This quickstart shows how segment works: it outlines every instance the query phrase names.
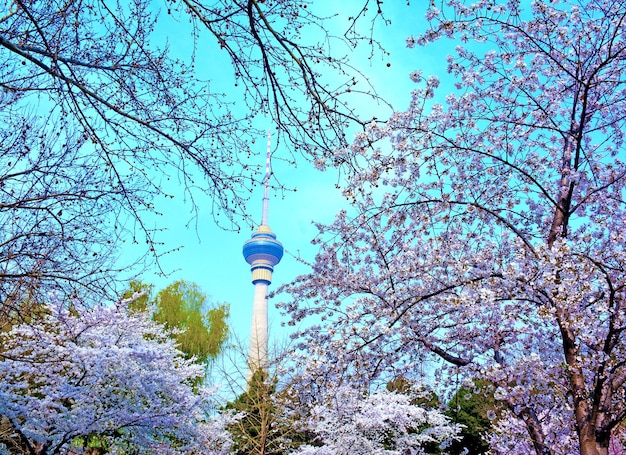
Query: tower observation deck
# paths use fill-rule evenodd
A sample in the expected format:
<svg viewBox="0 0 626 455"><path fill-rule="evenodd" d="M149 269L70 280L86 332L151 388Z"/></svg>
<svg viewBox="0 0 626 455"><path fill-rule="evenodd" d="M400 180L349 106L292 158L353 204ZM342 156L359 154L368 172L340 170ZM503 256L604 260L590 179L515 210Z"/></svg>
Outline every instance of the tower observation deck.
<svg viewBox="0 0 626 455"><path fill-rule="evenodd" d="M253 234L251 238L244 243L243 252L246 261L250 264L252 273L252 284L263 283L267 285L271 284L273 267L280 262L284 251L282 244L276 239L276 235L272 232L269 226L261 224Z"/></svg>

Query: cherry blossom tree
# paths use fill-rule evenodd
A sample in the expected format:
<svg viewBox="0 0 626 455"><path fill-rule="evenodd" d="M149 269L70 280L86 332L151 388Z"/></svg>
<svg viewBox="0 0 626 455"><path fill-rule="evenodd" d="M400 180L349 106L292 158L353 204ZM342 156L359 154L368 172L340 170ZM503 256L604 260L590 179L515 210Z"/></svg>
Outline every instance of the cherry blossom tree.
<svg viewBox="0 0 626 455"><path fill-rule="evenodd" d="M293 162L301 153L311 159L330 154L335 147L346 142L343 131L347 124L362 125L366 122L352 109L350 97L359 94L369 99L377 98L364 75L351 65L345 53L369 36L359 34L353 24L364 17L372 0L360 2L344 34L328 29L333 12L315 10L310 2L195 0L153 2L146 0L103 2L99 0L41 1L9 0L0 12L0 203L0 302L11 309L35 293L41 301L51 288L72 292L81 287L87 296L116 294L110 282L124 264L115 264L110 250L124 240L144 246L151 262L165 252L159 242L159 228L147 218L160 212L154 203L176 196L188 202L191 220L198 215L197 197L208 196L202 208L224 227L236 229L246 216L245 202L259 173L248 161L255 138L264 136L255 129L255 116L268 116L290 152L280 158ZM377 7L367 20L381 17Z"/></svg>
<svg viewBox="0 0 626 455"><path fill-rule="evenodd" d="M448 70L456 85L446 97L439 96L439 78L411 74L417 85L407 111L395 114L388 123L374 123L341 155L354 169L343 190L352 207L340 213L332 224L320 227L319 252L310 274L285 287L292 298L281 305L295 324L308 319L311 327L302 330L301 346L309 355L308 365L322 376L380 377L412 374L428 360L437 379L483 378L495 385L495 399L506 405L508 435L537 454L605 455L626 415L626 277L624 136L626 131L626 2L605 0L534 2L480 0L473 3L455 0L440 4L432 2L427 14L431 26L421 35L407 38L409 46L428 45L446 37L459 40L455 55L448 56Z"/></svg>
<svg viewBox="0 0 626 455"><path fill-rule="evenodd" d="M412 396L382 389L371 394L365 394L361 391L350 386L340 386L329 391L326 397L321 399L321 403L313 407L306 423L307 429L317 435L321 446L303 445L294 453L302 455L342 455L346 454L365 455L394 455L404 453L418 454L423 452L422 447L427 444L441 444L456 437L459 431L458 426L451 424L443 414L435 410L427 410L411 402Z"/></svg>
<svg viewBox="0 0 626 455"><path fill-rule="evenodd" d="M130 451L134 453L227 453L230 439L224 429L227 420L208 417L213 407L211 391L195 388L192 383L203 376L203 369L176 349L174 342L162 328L142 312L128 312L124 302L117 305L97 305L88 310L77 304L68 309L67 303L51 300L30 323L24 323L1 335L3 348L0 357L0 390L1 442L13 453L45 454L69 453L72 446L88 446L93 440L109 451Z"/></svg>

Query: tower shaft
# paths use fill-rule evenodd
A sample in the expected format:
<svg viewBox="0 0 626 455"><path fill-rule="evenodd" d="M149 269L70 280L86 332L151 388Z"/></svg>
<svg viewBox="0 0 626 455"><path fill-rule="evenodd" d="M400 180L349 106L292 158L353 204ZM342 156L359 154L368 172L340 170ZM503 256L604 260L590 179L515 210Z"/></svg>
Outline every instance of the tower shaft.
<svg viewBox="0 0 626 455"><path fill-rule="evenodd" d="M248 354L248 381L255 370L262 368L266 368L268 357L268 284L261 282L255 285L254 290L254 294L252 320L249 349Z"/></svg>

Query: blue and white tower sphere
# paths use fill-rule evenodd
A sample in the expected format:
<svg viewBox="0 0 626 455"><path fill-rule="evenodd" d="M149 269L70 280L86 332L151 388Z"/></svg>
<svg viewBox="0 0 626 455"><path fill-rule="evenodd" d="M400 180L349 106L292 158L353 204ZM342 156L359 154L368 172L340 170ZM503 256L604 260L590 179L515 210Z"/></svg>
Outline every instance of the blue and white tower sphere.
<svg viewBox="0 0 626 455"><path fill-rule="evenodd" d="M272 278L273 267L280 262L284 252L283 246L276 238L276 236L267 225L260 225L257 230L253 233L251 238L244 243L243 248L243 254L247 262L251 265L252 277L252 284L262 283L270 285Z"/></svg>

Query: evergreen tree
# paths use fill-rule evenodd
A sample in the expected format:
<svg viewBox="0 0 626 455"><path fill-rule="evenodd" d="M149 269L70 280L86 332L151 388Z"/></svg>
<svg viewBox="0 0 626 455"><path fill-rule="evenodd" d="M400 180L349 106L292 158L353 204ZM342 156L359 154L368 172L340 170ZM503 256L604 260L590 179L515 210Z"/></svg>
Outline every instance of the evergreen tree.
<svg viewBox="0 0 626 455"><path fill-rule="evenodd" d="M268 374L262 369L257 369L248 383L248 389L232 402L227 404L226 408L245 414L239 420L228 427L234 441L233 452L238 455L260 455L281 454L280 445L275 442L277 408L272 398L275 392L275 383L268 381Z"/></svg>
<svg viewBox="0 0 626 455"><path fill-rule="evenodd" d="M451 399L449 403L449 410L445 413L454 422L463 426L460 433L461 439L453 441L447 450L452 455L462 454L473 455L485 454L489 449L489 443L484 439L484 435L492 429L492 424L489 418L491 414L495 415L497 404L493 394L493 385L484 380L475 380L472 387L461 386Z"/></svg>
<svg viewBox="0 0 626 455"><path fill-rule="evenodd" d="M233 441L233 448L232 453L239 455L277 455L290 454L301 445L314 443L314 434L301 425L302 413L306 407L300 402L290 386L279 389L277 387L278 380L274 377L269 377L268 373L262 369L257 369L248 382L246 391L226 405L226 409L242 416L227 427Z"/></svg>

